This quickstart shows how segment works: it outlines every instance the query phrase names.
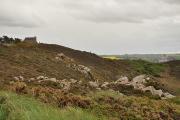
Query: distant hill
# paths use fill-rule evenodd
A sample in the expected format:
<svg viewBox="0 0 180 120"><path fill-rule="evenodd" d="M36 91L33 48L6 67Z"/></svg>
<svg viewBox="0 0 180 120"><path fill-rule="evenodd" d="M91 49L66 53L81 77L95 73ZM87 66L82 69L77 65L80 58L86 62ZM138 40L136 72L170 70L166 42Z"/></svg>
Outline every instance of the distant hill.
<svg viewBox="0 0 180 120"><path fill-rule="evenodd" d="M126 54L124 55L101 55L104 57L117 57L115 58L120 59L135 60L143 60L156 63L169 62L169 61L180 60L180 54Z"/></svg>

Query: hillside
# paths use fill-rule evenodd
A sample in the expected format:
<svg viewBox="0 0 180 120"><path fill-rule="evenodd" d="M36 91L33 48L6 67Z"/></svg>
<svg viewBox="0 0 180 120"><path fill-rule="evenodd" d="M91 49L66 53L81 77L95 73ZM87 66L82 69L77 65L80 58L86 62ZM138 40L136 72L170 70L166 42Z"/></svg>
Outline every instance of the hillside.
<svg viewBox="0 0 180 120"><path fill-rule="evenodd" d="M150 118L162 120L167 119L173 119L178 120L180 114L179 103L179 82L172 87L173 80L179 81L179 68L180 62L177 61L161 64L152 63L140 60L119 60L105 59L95 54L68 48L63 46L46 44L30 44L22 42L18 43L9 45L0 45L0 73L1 91L12 91L23 97L32 97L41 102L60 108L60 113L69 106L72 109L77 108L76 112L89 115L91 119L111 119L116 120L120 119L124 120L129 119L148 119ZM0 115L5 112L0 109ZM31 108L26 107L25 111ZM0 95L0 96L4 96L4 92ZM14 95L10 92L6 94ZM79 120L83 118L76 118Z"/></svg>
<svg viewBox="0 0 180 120"><path fill-rule="evenodd" d="M80 79L78 78L84 79L88 79L78 72L73 70L66 67L66 64L55 59L57 55L62 53L66 56L73 59L77 65L78 64L83 65L88 67L92 70L92 74L94 74L95 79L100 81L117 80L119 76L124 75L126 75L130 77L135 77L136 75L143 74L150 72L154 72L153 67L157 67L162 65L158 64L152 64L147 62L139 61L134 61L122 60L116 61L112 60L104 59L94 54L82 51L79 51L68 48L62 46L45 44L29 45L22 43L10 47L2 46L1 45L0 54L0 58L1 70L0 75L4 77L1 77L6 80L7 78L8 80L12 79L12 77L21 75L27 77L33 77L44 74L50 77L55 77L59 79L69 78ZM152 70L150 70L146 69L147 65L152 66Z"/></svg>

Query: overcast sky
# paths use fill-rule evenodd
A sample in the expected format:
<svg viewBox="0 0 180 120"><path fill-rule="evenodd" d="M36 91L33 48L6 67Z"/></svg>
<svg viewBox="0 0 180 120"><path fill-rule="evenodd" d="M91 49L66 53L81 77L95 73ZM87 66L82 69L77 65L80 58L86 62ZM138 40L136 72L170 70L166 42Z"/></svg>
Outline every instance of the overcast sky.
<svg viewBox="0 0 180 120"><path fill-rule="evenodd" d="M18 37L23 38L27 36L37 36L39 42L58 44L81 50L89 51L99 54L111 54L154 53L165 53L180 52L180 0L0 0L0 35L7 35L13 37Z"/></svg>

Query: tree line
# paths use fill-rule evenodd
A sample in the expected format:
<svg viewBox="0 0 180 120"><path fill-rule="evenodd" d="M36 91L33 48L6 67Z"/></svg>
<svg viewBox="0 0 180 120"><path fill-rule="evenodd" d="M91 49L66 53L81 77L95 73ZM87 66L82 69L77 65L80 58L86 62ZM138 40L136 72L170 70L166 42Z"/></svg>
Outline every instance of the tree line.
<svg viewBox="0 0 180 120"><path fill-rule="evenodd" d="M0 43L3 44L9 44L18 43L22 41L21 39L17 38L12 38L7 36L3 36L1 37L0 38Z"/></svg>

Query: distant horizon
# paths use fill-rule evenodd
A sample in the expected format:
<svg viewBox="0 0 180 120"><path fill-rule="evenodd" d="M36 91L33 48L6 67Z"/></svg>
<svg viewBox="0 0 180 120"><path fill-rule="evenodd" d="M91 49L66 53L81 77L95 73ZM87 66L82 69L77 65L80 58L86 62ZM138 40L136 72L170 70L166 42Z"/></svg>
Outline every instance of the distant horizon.
<svg viewBox="0 0 180 120"><path fill-rule="evenodd" d="M134 53L127 54L129 53L125 54L101 54L102 56L105 55L115 55L113 56L120 55L171 55L172 54L172 55L176 54L180 54L180 52L175 53L177 52L173 53Z"/></svg>
<svg viewBox="0 0 180 120"><path fill-rule="evenodd" d="M147 52L149 53L122 53L120 52L119 54L117 53L111 53L113 54L109 53L105 54L101 53L99 54L95 52L91 52L94 50L91 50L89 51L77 48L69 47L72 45L66 45L55 43L53 43L49 42L49 43L42 41L44 40L40 40L39 41L38 36L34 35L34 36L33 35L31 36L17 37L18 36L9 35L0 35L0 37L6 36L14 38L18 38L22 40L23 40L27 37L33 37L37 37L37 41L41 43L48 44L54 44L59 45L73 49L81 51L84 51L94 53L98 55L124 55L128 54L126 55L137 55L135 54L139 55L143 55L143 54L147 55L154 54L152 55L165 54L180 54L180 52L167 52L153 53Z"/></svg>

